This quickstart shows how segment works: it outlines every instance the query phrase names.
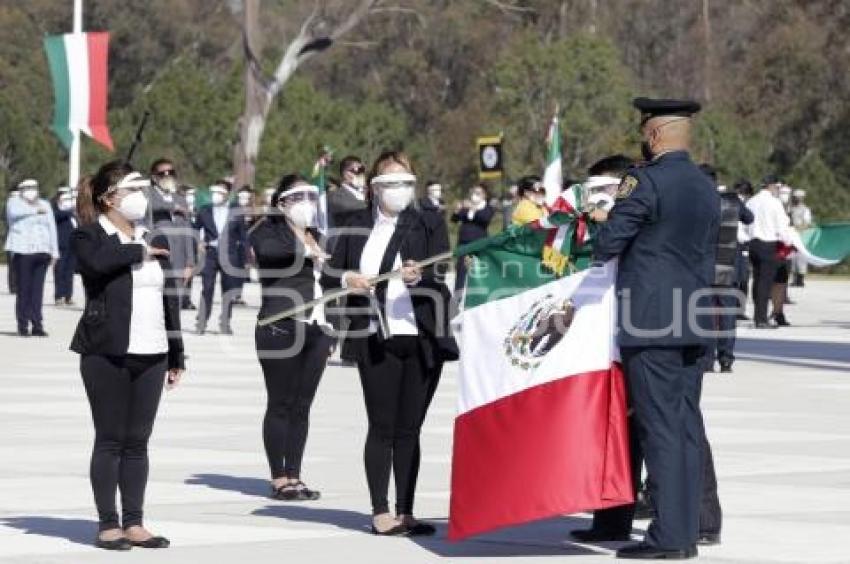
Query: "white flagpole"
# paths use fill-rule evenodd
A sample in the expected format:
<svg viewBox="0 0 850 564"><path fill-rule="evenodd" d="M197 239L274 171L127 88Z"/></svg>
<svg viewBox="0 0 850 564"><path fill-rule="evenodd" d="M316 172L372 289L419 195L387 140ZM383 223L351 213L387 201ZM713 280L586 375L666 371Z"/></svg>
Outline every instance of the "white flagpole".
<svg viewBox="0 0 850 564"><path fill-rule="evenodd" d="M80 160L81 132L75 128L71 131L72 135L72 142L69 154L69 174L68 181L69 185L72 189L76 188L79 180L80 170ZM74 0L73 27L73 34L82 34L82 0Z"/></svg>

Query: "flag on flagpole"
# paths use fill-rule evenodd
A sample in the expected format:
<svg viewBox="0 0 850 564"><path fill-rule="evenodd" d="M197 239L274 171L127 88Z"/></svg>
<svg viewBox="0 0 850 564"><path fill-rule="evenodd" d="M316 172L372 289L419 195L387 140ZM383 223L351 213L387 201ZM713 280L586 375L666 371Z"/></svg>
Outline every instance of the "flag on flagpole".
<svg viewBox="0 0 850 564"><path fill-rule="evenodd" d="M846 259L850 254L850 221L841 223L831 223L815 226L806 230L800 234L795 231L792 238L792 245L806 260L811 266L820 267L835 265Z"/></svg>
<svg viewBox="0 0 850 564"><path fill-rule="evenodd" d="M497 528L558 515L622 505L633 501L624 380L614 339L616 262L584 270L566 269L561 277L542 263L547 241L556 225L537 224L514 228L503 234L459 248L456 254L475 254L469 274L464 308L457 321L460 350L459 412L455 422L449 526L449 539L457 540ZM562 246L563 255L575 259L568 237ZM554 214L554 220L577 222L561 214ZM504 487L506 476L521 487Z"/></svg>
<svg viewBox="0 0 850 564"><path fill-rule="evenodd" d="M332 150L324 145L321 149L321 153L315 164L311 173L311 181L319 188L318 210L317 217L318 229L326 235L330 226L327 201L327 168L332 157Z"/></svg>
<svg viewBox="0 0 850 564"><path fill-rule="evenodd" d="M75 132L82 132L110 150L114 149L107 121L108 70L108 50L109 34L104 32L62 34L46 37L44 41L54 88L55 105L52 128L65 147L70 150Z"/></svg>
<svg viewBox="0 0 850 564"><path fill-rule="evenodd" d="M542 181L546 192L546 204L552 206L561 194L563 181L562 170L562 160L561 135L558 114L557 106L554 113L546 137L546 163Z"/></svg>

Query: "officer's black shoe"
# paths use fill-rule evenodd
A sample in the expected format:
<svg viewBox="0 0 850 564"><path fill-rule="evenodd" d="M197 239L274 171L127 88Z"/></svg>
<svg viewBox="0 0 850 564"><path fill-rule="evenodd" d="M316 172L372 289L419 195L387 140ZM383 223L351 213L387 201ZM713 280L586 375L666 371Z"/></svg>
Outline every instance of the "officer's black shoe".
<svg viewBox="0 0 850 564"><path fill-rule="evenodd" d="M721 544L721 540L720 533L700 533L698 537L697 544L701 546L712 546Z"/></svg>
<svg viewBox="0 0 850 564"><path fill-rule="evenodd" d="M770 322L757 322L753 325L755 329L777 329L778 325L774 323Z"/></svg>
<svg viewBox="0 0 850 564"><path fill-rule="evenodd" d="M193 304L190 302L184 303L181 307L182 310L193 311L197 309L197 307Z"/></svg>
<svg viewBox="0 0 850 564"><path fill-rule="evenodd" d="M741 321L749 321L750 319L751 318L744 314L737 314L736 316L736 320Z"/></svg>
<svg viewBox="0 0 850 564"><path fill-rule="evenodd" d="M44 330L42 327L37 327L32 329L31 335L35 337L47 337L48 335Z"/></svg>
<svg viewBox="0 0 850 564"><path fill-rule="evenodd" d="M722 360L719 362L720 366L720 372L723 373L730 373L733 371L732 368L732 362L727 360Z"/></svg>
<svg viewBox="0 0 850 564"><path fill-rule="evenodd" d="M29 337L30 335L29 331L28 329L24 327L25 328L18 328L18 335L22 337Z"/></svg>
<svg viewBox="0 0 850 564"><path fill-rule="evenodd" d="M227 335L233 335L234 333L230 325L221 325L220 328L220 334Z"/></svg>
<svg viewBox="0 0 850 564"><path fill-rule="evenodd" d="M658 560L662 559L673 560L681 560L693 558L697 557L697 548L694 546L684 550L672 550L659 548L643 543L639 543L619 549L616 554L616 558L627 559L653 559Z"/></svg>
<svg viewBox="0 0 850 564"><path fill-rule="evenodd" d="M570 536L576 541L584 543L610 542L623 541L628 541L632 539L629 532L616 532L590 528L592 529L576 530L570 532Z"/></svg>
<svg viewBox="0 0 850 564"><path fill-rule="evenodd" d="M196 324L195 330L196 334L200 335L204 335L206 331L206 326L199 323L200 324Z"/></svg>
<svg viewBox="0 0 850 564"><path fill-rule="evenodd" d="M775 321L777 326L784 327L790 326L791 325L787 320L783 313L777 313L779 314L774 314L773 318Z"/></svg>

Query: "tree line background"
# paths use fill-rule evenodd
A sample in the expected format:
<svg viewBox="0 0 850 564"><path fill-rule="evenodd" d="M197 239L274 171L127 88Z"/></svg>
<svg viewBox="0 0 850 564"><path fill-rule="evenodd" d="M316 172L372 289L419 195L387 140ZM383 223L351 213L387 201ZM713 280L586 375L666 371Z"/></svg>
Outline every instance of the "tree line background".
<svg viewBox="0 0 850 564"><path fill-rule="evenodd" d="M441 180L453 199L461 196L477 176L476 136L504 132L507 174L513 178L542 171L546 128L556 102L561 110L565 174L580 179L589 164L610 153L638 154L637 116L629 104L634 95L698 98L705 106L697 121L694 159L714 164L725 184L744 177L756 181L771 171L806 191L817 220L850 219L850 23L850 3L844 0L381 0L357 27L303 65L287 83L269 115L257 162L256 188L272 185L284 172L310 170L319 144L331 145L339 157L353 152L368 162L383 148L403 148L412 154L420 176ZM85 0L84 30L110 30L110 125L119 156L124 156L143 111L151 109L152 118L134 162L144 170L155 156L173 157L185 181L200 186L231 173L244 99L244 61L241 0ZM49 128L54 98L42 42L44 35L71 31L71 0L0 0L0 190L2 194L23 178L35 176L50 193L67 178L67 155ZM262 69L269 74L316 4L308 0L265 0L261 3ZM113 156L86 138L83 147L83 172L89 172ZM319 5L329 21L342 19L354 0L329 0Z"/></svg>

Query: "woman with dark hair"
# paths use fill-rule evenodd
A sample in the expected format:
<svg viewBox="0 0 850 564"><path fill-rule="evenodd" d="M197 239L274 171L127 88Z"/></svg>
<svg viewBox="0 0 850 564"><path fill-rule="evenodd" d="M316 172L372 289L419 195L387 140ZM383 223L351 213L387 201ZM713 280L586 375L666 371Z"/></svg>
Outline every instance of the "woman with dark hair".
<svg viewBox="0 0 850 564"><path fill-rule="evenodd" d="M463 245L487 237L490 223L496 211L489 204L489 193L485 185L478 184L469 189L469 197L457 205L455 212L451 217L452 222L460 223L458 234L458 245ZM467 269L466 265L468 257L459 257L456 263L456 270L455 291L462 290L465 285Z"/></svg>
<svg viewBox="0 0 850 564"><path fill-rule="evenodd" d="M179 383L184 367L176 280L163 275L171 270L165 238L149 240L143 224L148 204L145 191L150 182L121 161L113 161L101 167L90 183L81 183L78 198L78 216L83 224L74 231L71 242L85 290L86 304L70 348L80 354L80 367L94 422L95 439L90 468L90 477L99 516L99 533L94 545L107 550L128 550L133 547L162 548L169 546L168 539L150 533L143 526L143 503L148 474L147 449L164 383L170 388ZM122 510L120 521L116 506L116 490L121 492Z"/></svg>
<svg viewBox="0 0 850 564"><path fill-rule="evenodd" d="M324 321L318 309L297 319L289 318L255 329L256 350L263 373L267 392L267 406L263 424L263 439L271 475L272 498L288 501L306 501L319 499L320 493L307 487L301 479L301 466L308 433L310 409L334 342L323 328ZM249 239L258 263L258 272L262 290L262 304L257 319L265 318L315 298L319 295L318 273L327 256L323 251L321 235L316 228L318 189L296 174L283 177L272 197L270 213L250 232Z"/></svg>
<svg viewBox="0 0 850 564"><path fill-rule="evenodd" d="M546 216L547 212L545 206L545 189L539 176L525 176L518 182L518 195L519 201L514 210L512 216L512 223L515 225L523 225L531 222Z"/></svg>
<svg viewBox="0 0 850 564"><path fill-rule="evenodd" d="M355 292L347 298L343 326L348 326L341 357L357 362L369 423L364 456L373 514L372 532L381 535L429 535L435 532L433 525L415 520L413 513L414 497L420 461L420 431L438 383L444 361L457 359L457 348L448 330L449 291L438 277L433 267L421 268L417 262L450 249L445 223L437 214L419 211L412 206L416 181L411 164L404 153L386 151L376 161L369 176L370 207L351 216L345 233L339 238L322 280L325 288L347 287ZM396 516L391 515L387 498L391 471L395 476ZM375 285L373 277L396 270L401 275Z"/></svg>

